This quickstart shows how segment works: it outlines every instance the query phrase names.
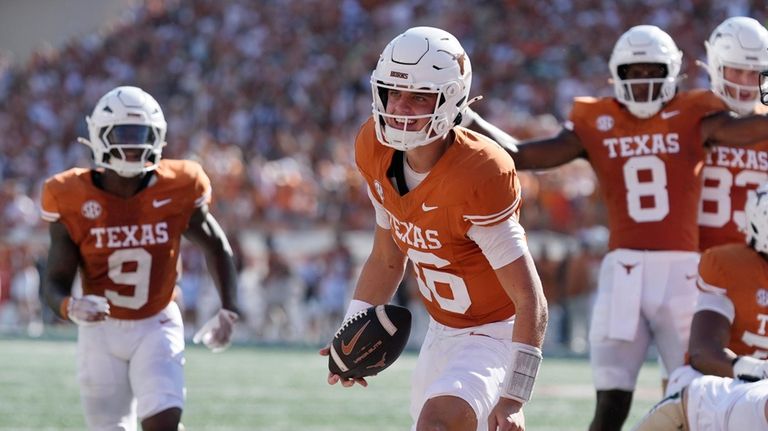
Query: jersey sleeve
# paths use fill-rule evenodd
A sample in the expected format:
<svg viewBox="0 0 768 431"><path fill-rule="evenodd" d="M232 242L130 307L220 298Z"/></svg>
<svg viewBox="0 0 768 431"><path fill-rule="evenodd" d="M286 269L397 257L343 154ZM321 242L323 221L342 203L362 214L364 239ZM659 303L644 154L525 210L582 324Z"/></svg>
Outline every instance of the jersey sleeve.
<svg viewBox="0 0 768 431"><path fill-rule="evenodd" d="M712 311L722 315L728 319L731 324L732 324L735 318L735 306L731 299L724 295L710 292L701 292L698 297L695 311Z"/></svg>
<svg viewBox="0 0 768 431"><path fill-rule="evenodd" d="M61 217L61 211L58 202L56 198L56 194L54 190L56 187L55 179L51 178L44 183L41 196L41 218L48 222L57 222Z"/></svg>
<svg viewBox="0 0 768 431"><path fill-rule="evenodd" d="M524 228L513 218L507 218L505 222L497 224L493 226L481 226L473 225L468 232L468 236L477 243L481 250L493 269L496 270L505 266L523 256L528 250Z"/></svg>
<svg viewBox="0 0 768 431"><path fill-rule="evenodd" d="M597 99L590 97L578 97L573 100L572 107L567 120L563 124L563 128L575 133L578 135L592 106L597 102Z"/></svg>
<svg viewBox="0 0 768 431"><path fill-rule="evenodd" d="M376 224L383 229L387 230L391 229L391 225L385 209L381 203L374 197L370 187L366 187L368 196L374 208L375 212L375 216Z"/></svg>
<svg viewBox="0 0 768 431"><path fill-rule="evenodd" d="M726 295L727 278L721 266L714 249L710 249L703 254L699 263L697 283L698 288L703 292L707 292L722 295Z"/></svg>
<svg viewBox="0 0 768 431"><path fill-rule="evenodd" d="M464 219L475 226L494 226L514 216L517 221L521 203L521 190L519 180L514 170L507 170L491 176L487 180L479 182L472 191L465 210Z"/></svg>
<svg viewBox="0 0 768 431"><path fill-rule="evenodd" d="M201 165L193 162L191 170L193 181L194 194L195 198L194 203L194 208L199 208L206 205L210 205L212 197L212 191L210 179L204 171Z"/></svg>
<svg viewBox="0 0 768 431"><path fill-rule="evenodd" d="M727 110L727 107L719 97L709 90L695 90L691 92L692 96L692 101L689 106L692 108L688 112L694 111L699 121L708 115Z"/></svg>

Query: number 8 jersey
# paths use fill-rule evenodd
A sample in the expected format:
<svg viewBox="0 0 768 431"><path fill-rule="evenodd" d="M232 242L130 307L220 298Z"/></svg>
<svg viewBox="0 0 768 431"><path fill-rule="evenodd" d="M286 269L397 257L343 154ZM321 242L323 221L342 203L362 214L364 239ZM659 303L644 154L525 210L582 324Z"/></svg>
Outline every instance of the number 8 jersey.
<svg viewBox="0 0 768 431"><path fill-rule="evenodd" d="M119 319L142 319L156 314L171 302L178 275L177 268L181 238L194 211L210 202L211 192L210 181L199 164L189 161L163 159L159 164L148 186L132 197L124 198L108 193L95 186L93 180L94 170L74 168L51 177L44 184L42 195L42 219L51 222L61 222L66 228L71 239L79 247L83 293L104 296L110 301L110 316Z"/></svg>
<svg viewBox="0 0 768 431"><path fill-rule="evenodd" d="M725 105L710 91L698 90L680 93L650 119L639 119L626 110L613 98L576 98L567 125L579 138L596 173L607 208L610 234L609 249L616 249L698 251L699 240L697 219L701 187L701 171L706 152L700 132L700 120L708 114L725 110Z"/></svg>
<svg viewBox="0 0 768 431"><path fill-rule="evenodd" d="M477 244L467 236L471 226L493 226L513 217L517 219L521 202L520 185L512 159L498 144L480 135L460 127L453 128L455 139L426 177L418 186L401 196L393 184L389 174L395 150L377 142L372 119L362 126L357 138L355 149L356 162L375 200L386 210L393 240L413 265L422 299L430 315L438 322L454 328L464 328L507 319L515 313L514 304L499 282L494 270Z"/></svg>

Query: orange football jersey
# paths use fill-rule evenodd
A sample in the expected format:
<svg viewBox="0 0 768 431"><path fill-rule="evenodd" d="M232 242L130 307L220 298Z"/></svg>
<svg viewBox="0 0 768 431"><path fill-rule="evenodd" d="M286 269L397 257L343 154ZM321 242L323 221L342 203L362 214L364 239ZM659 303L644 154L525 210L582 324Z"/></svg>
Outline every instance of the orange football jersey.
<svg viewBox="0 0 768 431"><path fill-rule="evenodd" d="M714 146L707 155L702 176L703 180L702 196L699 211L700 249L704 250L717 245L729 243L743 243L745 238L742 230L745 220L744 209L749 191L768 181L768 140L746 148L735 148ZM760 105L759 113L767 114L768 108Z"/></svg>
<svg viewBox="0 0 768 431"><path fill-rule="evenodd" d="M608 221L610 233L609 249L617 249L698 251L698 230L697 219L701 185L701 170L706 153L700 134L699 122L707 114L725 109L724 103L709 91L681 92L658 113L649 119L637 119L613 98L575 98L570 120L573 131L579 138L598 177L608 212Z"/></svg>
<svg viewBox="0 0 768 431"><path fill-rule="evenodd" d="M729 348L738 355L752 355L764 358L768 356L768 261L747 245L743 244L728 244L714 247L704 252L699 265L699 289L725 295L732 301L735 308L735 316L731 328Z"/></svg>
<svg viewBox="0 0 768 431"><path fill-rule="evenodd" d="M374 197L388 212L393 240L413 264L422 298L428 312L437 321L450 327L463 328L506 319L515 314L514 306L478 245L466 235L472 225L491 226L513 217L518 218L521 199L520 184L510 156L493 141L464 128L455 128L455 139L427 176L416 188L401 196L387 175L395 150L380 144L376 138L372 119L363 125L356 139L356 162Z"/></svg>
<svg viewBox="0 0 768 431"><path fill-rule="evenodd" d="M91 169L74 168L51 177L45 182L42 194L42 216L46 221L64 223L72 240L79 247L83 293L104 296L110 301L110 316L121 319L141 319L155 314L167 306L172 299L178 275L177 268L181 237L188 226L189 219L196 209L210 202L210 181L199 164L190 161L174 160L161 160L149 185L133 197L123 198L108 193L93 185Z"/></svg>

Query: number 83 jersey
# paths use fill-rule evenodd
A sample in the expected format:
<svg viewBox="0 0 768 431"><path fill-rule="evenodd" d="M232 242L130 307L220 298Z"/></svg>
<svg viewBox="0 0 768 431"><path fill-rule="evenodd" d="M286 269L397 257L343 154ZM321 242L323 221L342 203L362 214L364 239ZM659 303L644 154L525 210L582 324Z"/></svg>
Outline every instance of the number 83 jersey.
<svg viewBox="0 0 768 431"><path fill-rule="evenodd" d="M467 236L472 226L493 226L513 217L517 220L521 199L519 182L511 157L494 142L480 135L460 127L454 128L455 139L428 174L417 187L401 196L389 177L395 150L384 146L377 141L371 119L361 129L357 137L355 150L356 162L371 191L372 196L386 211L393 240L412 263L423 302L432 318L446 326L463 328L507 319L515 313L514 305L497 278L494 270L477 244Z"/></svg>
<svg viewBox="0 0 768 431"><path fill-rule="evenodd" d="M610 234L609 249L617 249L698 251L699 237L697 220L701 188L701 171L706 152L700 132L700 121L708 114L726 109L723 103L710 91L696 90L680 93L651 118L641 119L634 116L613 98L576 98L566 127L577 135L598 178L607 209Z"/></svg>
<svg viewBox="0 0 768 431"><path fill-rule="evenodd" d="M120 319L140 319L152 316L167 306L173 298L173 294L178 275L177 267L182 234L187 228L190 217L196 209L210 202L210 181L199 164L190 161L161 160L148 186L132 197L124 198L105 192L93 183L94 170L74 168L51 177L44 184L42 195L42 219L51 222L61 222L66 228L70 237L79 249L83 293L104 296L110 301L110 316Z"/></svg>

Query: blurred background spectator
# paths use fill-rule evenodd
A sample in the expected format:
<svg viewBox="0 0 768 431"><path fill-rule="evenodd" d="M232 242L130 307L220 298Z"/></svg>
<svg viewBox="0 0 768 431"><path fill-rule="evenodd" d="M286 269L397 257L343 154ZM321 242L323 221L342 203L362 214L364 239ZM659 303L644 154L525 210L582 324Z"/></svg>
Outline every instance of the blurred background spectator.
<svg viewBox="0 0 768 431"><path fill-rule="evenodd" d="M354 166L352 143L359 126L370 114L369 76L381 48L391 37L416 24L443 27L457 36L469 52L475 73L472 93L486 98L472 106L493 123L521 138L555 133L569 111L572 97L612 95L606 62L617 36L634 24L655 24L671 34L685 53L682 88L709 87L705 75L694 63L705 56L703 42L713 28L729 15L748 15L765 22L766 11L761 1L644 0L640 1L574 0L541 1L436 0L278 0L150 0L133 2L127 13L116 15L106 27L37 52L21 63L0 54L0 291L0 330L27 330L41 310L31 299L36 285L29 264L44 258L48 232L36 213L41 183L47 176L73 166L89 166L89 153L75 138L87 135L84 119L99 96L116 85L138 85L153 94L162 105L170 127L165 157L198 159L210 176L214 187L214 214L242 247L242 294L246 316L242 337L252 339L277 337L312 343L327 339L340 320L359 265L369 249L374 217L362 181ZM606 237L598 233L606 218L590 166L577 162L551 172L522 174L525 203L522 215L556 317L549 340L558 348L584 351L586 317L594 281L594 260L604 251ZM199 272L203 259L185 249L181 296L190 331L207 316L205 303L211 282Z"/></svg>

